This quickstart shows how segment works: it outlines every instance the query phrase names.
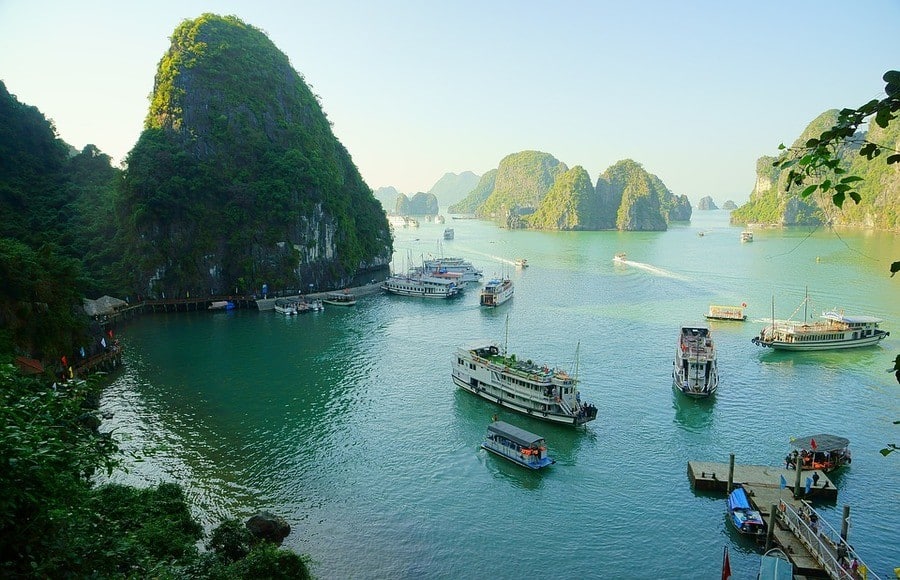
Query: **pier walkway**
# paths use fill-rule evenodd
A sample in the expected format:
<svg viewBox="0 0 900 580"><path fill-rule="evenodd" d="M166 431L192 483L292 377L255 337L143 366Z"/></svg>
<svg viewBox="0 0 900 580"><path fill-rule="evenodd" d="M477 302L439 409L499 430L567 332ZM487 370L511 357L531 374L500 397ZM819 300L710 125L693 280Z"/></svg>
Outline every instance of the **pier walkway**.
<svg viewBox="0 0 900 580"><path fill-rule="evenodd" d="M839 534L819 516L807 500L834 502L837 498L837 489L825 473L818 470L800 471L768 466L735 465L732 457L730 463L688 461L688 478L694 489L728 492L739 484L744 487L754 508L758 509L767 526L766 549L774 544L781 548L793 564L795 577L827 577L836 580L853 580L878 577L864 563L847 541L846 528ZM849 506L845 506L845 521L849 513Z"/></svg>

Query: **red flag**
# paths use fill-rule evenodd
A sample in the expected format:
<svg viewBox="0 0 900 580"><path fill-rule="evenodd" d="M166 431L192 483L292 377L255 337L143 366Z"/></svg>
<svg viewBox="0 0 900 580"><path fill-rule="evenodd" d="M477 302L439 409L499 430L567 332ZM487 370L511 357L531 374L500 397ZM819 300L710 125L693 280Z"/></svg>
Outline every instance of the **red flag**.
<svg viewBox="0 0 900 580"><path fill-rule="evenodd" d="M813 437L810 442L810 446L813 451L814 451L817 449L817 445L815 440Z"/></svg>
<svg viewBox="0 0 900 580"><path fill-rule="evenodd" d="M64 354L61 358L61 362L62 362L64 367L67 367L68 365L67 358Z"/></svg>
<svg viewBox="0 0 900 580"><path fill-rule="evenodd" d="M731 575L731 570L730 565L729 554L727 544L724 548L724 552L722 568L722 580L728 580Z"/></svg>
<svg viewBox="0 0 900 580"><path fill-rule="evenodd" d="M114 330L110 329L108 331L108 335L112 340L113 336L113 331Z"/></svg>

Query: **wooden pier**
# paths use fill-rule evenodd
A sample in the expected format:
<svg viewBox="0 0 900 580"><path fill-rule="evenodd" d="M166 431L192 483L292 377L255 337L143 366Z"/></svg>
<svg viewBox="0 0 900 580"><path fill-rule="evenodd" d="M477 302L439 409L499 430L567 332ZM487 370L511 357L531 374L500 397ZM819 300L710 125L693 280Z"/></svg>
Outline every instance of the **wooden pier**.
<svg viewBox="0 0 900 580"><path fill-rule="evenodd" d="M821 470L796 470L770 466L736 465L732 454L729 463L689 461L687 468L688 477L694 489L720 491L726 494L740 484L747 492L750 503L760 512L769 533L766 538L766 548L776 545L782 549L794 565L794 577L815 577L841 579L854 579L863 577L849 567L851 561L863 562L846 541L846 528L839 534L817 515L811 520L810 515L815 513L808 500L833 502L837 500L837 487ZM849 513L849 506L845 506L845 519ZM878 578L869 571L869 578Z"/></svg>

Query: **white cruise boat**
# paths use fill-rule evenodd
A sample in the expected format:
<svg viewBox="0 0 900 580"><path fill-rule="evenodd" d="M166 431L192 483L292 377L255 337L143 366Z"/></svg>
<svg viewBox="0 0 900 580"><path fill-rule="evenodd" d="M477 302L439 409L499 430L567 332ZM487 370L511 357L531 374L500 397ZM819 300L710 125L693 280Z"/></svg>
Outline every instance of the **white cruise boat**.
<svg viewBox="0 0 900 580"><path fill-rule="evenodd" d="M280 298L275 301L275 311L286 316L292 316L298 314L298 304L296 300Z"/></svg>
<svg viewBox="0 0 900 580"><path fill-rule="evenodd" d="M483 276L482 270L475 268L472 263L461 258L453 258L444 257L440 258L435 258L424 261L424 268L426 272L438 272L442 271L453 272L457 272L463 274L462 281L467 283L472 282L479 283Z"/></svg>
<svg viewBox="0 0 900 580"><path fill-rule="evenodd" d="M593 405L582 402L577 386L577 379L563 370L518 360L515 355L505 355L498 346L487 342L473 346L457 348L451 367L453 381L458 387L504 407L546 421L579 426L597 418L597 408Z"/></svg>
<svg viewBox="0 0 900 580"><path fill-rule="evenodd" d="M494 278L486 283L480 295L480 305L487 307L496 307L501 305L513 297L514 293L514 289L513 282L508 278Z"/></svg>
<svg viewBox="0 0 900 580"><path fill-rule="evenodd" d="M774 305L772 324L762 329L759 335L750 340L756 345L780 350L799 351L841 349L875 345L891 333L878 328L883 319L870 316L848 316L841 310L834 309L824 312L820 317L824 320L813 322L786 321L774 320ZM809 303L806 297L801 307Z"/></svg>
<svg viewBox="0 0 900 580"><path fill-rule="evenodd" d="M717 366L717 353L708 327L704 325L682 326L675 351L673 367L673 386L686 395L693 397L706 397L714 393L717 389L719 380Z"/></svg>
<svg viewBox="0 0 900 580"><path fill-rule="evenodd" d="M461 289L453 280L425 275L392 275L382 284L382 289L390 293L405 296L440 299L444 299L457 295Z"/></svg>

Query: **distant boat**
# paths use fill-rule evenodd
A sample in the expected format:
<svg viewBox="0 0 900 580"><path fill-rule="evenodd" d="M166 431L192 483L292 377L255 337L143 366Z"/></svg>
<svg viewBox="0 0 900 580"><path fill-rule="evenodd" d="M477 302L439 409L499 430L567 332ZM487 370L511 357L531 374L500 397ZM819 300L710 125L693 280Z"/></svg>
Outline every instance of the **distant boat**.
<svg viewBox="0 0 900 580"><path fill-rule="evenodd" d="M208 308L210 310L231 310L235 308L234 303L229 301L213 301Z"/></svg>
<svg viewBox="0 0 900 580"><path fill-rule="evenodd" d="M693 397L706 397L714 393L717 389L719 380L717 366L717 353L708 327L704 325L682 326L679 335L673 365L673 386L686 395Z"/></svg>
<svg viewBox="0 0 900 580"><path fill-rule="evenodd" d="M780 548L773 548L762 554L757 579L758 580L793 580L793 565L789 560L786 554Z"/></svg>
<svg viewBox="0 0 900 580"><path fill-rule="evenodd" d="M627 259L626 253L622 252L620 253L616 253L614 256L613 261L622 263L626 262L626 257Z"/></svg>
<svg viewBox="0 0 900 580"><path fill-rule="evenodd" d="M323 301L326 304L338 306L352 306L356 304L356 297L346 289L342 292L332 292L327 294Z"/></svg>
<svg viewBox="0 0 900 580"><path fill-rule="evenodd" d="M452 228L446 228L444 231L443 236L445 240L453 240L454 238L454 229Z"/></svg>
<svg viewBox="0 0 900 580"><path fill-rule="evenodd" d="M501 305L513 297L514 293L514 286L512 280L508 278L494 278L486 283L480 295L480 305L487 307L496 307Z"/></svg>
<svg viewBox="0 0 900 580"><path fill-rule="evenodd" d="M742 231L740 237L741 242L752 242L753 240L753 233L750 231Z"/></svg>
<svg viewBox="0 0 900 580"><path fill-rule="evenodd" d="M848 316L841 310L834 309L822 313L823 321L807 322L805 314L803 322L789 320L785 321L776 321L774 317L774 299L773 308L772 324L762 329L757 337L750 340L756 345L780 350L803 351L854 348L874 345L889 336L889 332L879 329L882 319L870 316ZM800 305L808 306L808 295Z"/></svg>
<svg viewBox="0 0 900 580"><path fill-rule="evenodd" d="M527 268L528 264L527 259L523 258L517 258L515 261L515 266L518 268Z"/></svg>
<svg viewBox="0 0 900 580"><path fill-rule="evenodd" d="M824 472L830 472L850 464L852 459L849 447L849 439L829 434L818 434L794 439L790 442L793 450L786 459L787 467L795 469L799 463L801 470L818 470Z"/></svg>
<svg viewBox="0 0 900 580"><path fill-rule="evenodd" d="M463 274L463 282L480 282L483 276L483 271L473 266L472 263L461 258L449 257L442 257L429 259L424 261L424 271L427 273L443 270L451 272L458 272Z"/></svg>
<svg viewBox="0 0 900 580"><path fill-rule="evenodd" d="M745 321L747 317L743 309L747 307L746 303L743 303L739 306L730 306L710 305L706 318L710 320L739 321Z"/></svg>
<svg viewBox="0 0 900 580"><path fill-rule="evenodd" d="M502 421L494 421L488 428L486 437L481 447L488 451L529 469L537 470L552 465L556 461L548 456L546 444L543 437Z"/></svg>
<svg viewBox="0 0 900 580"><path fill-rule="evenodd" d="M729 494L727 501L727 508L728 518L731 523L739 533L755 537L763 537L766 532L766 526L758 509L751 505L750 500L743 486L739 485Z"/></svg>

